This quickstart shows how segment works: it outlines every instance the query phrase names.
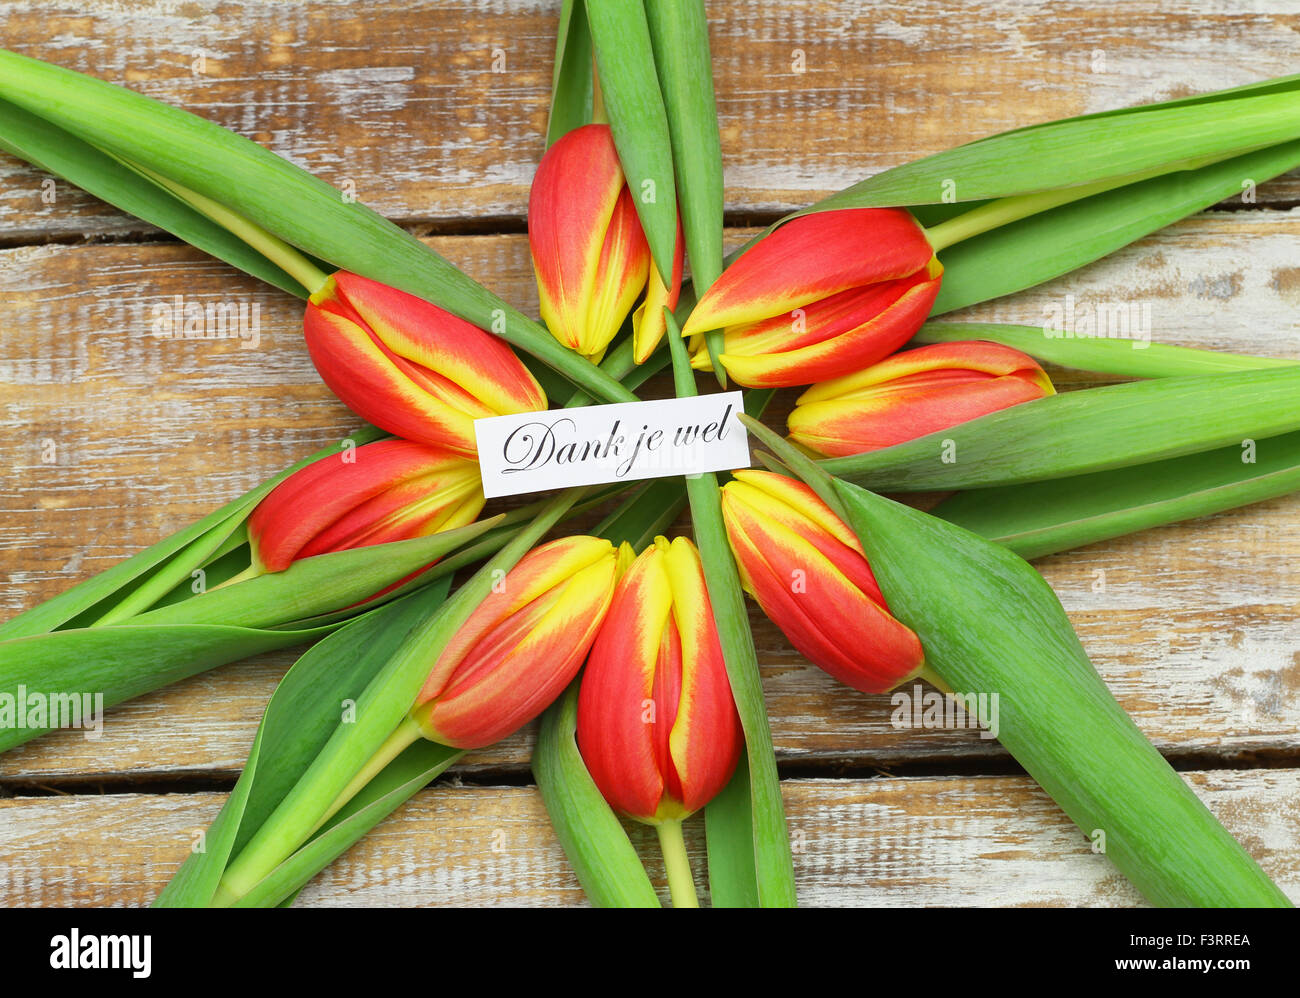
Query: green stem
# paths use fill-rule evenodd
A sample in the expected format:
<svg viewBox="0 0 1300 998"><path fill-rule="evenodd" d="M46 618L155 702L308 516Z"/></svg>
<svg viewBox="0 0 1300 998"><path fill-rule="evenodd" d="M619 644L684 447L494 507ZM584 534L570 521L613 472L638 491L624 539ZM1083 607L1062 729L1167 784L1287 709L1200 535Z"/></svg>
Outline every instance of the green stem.
<svg viewBox="0 0 1300 998"><path fill-rule="evenodd" d="M681 820L664 820L655 825L664 862L672 901L674 908L699 908L699 903L683 835Z"/></svg>
<svg viewBox="0 0 1300 998"><path fill-rule="evenodd" d="M591 124L608 124L608 118L604 104L600 82L593 52L592 65L592 105ZM584 11L581 16L586 16Z"/></svg>
<svg viewBox="0 0 1300 998"><path fill-rule="evenodd" d="M422 735L419 725L408 715L363 766L344 789L337 796L320 819L312 834L318 830L407 748L418 740Z"/></svg>
<svg viewBox="0 0 1300 998"><path fill-rule="evenodd" d="M154 604L207 562L215 551L221 548L230 534L205 534L173 558L146 581L94 622L91 626L106 626L122 622L150 609Z"/></svg>
<svg viewBox="0 0 1300 998"><path fill-rule="evenodd" d="M159 185L243 241L275 264L304 286L309 294L314 294L324 286L329 276L314 265L305 255L283 240L211 198L187 188L139 164L123 160L125 164Z"/></svg>
<svg viewBox="0 0 1300 998"><path fill-rule="evenodd" d="M368 714L366 707L380 699L389 686L372 695L369 687L359 703L354 721L340 724L308 769L226 869L212 904L226 907L246 894L309 839L376 751L396 737L393 729L375 731L383 716ZM579 486L554 495L543 510L430 617L415 625L389 661L385 673L392 682L405 684L409 677L427 672L456 631L463 626L496 581L498 571L508 571L588 490ZM358 765L354 760L364 752L365 762ZM407 722L400 718L393 726L398 729ZM419 690L418 680L411 695Z"/></svg>
<svg viewBox="0 0 1300 998"><path fill-rule="evenodd" d="M954 244L997 228L1081 199L1179 170L1193 170L1220 161L1223 157L1207 157L1172 166L1168 164L1122 177L1112 177L1091 183L996 199L926 229L927 238L936 253Z"/></svg>

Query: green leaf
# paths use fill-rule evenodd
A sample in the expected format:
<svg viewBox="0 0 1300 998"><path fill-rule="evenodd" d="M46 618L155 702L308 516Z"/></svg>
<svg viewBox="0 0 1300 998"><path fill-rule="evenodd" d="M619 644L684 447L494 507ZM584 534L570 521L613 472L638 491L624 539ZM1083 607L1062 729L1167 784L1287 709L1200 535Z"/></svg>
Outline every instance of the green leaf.
<svg viewBox="0 0 1300 998"><path fill-rule="evenodd" d="M1234 94L1203 95L1199 100L1117 110L1103 115L1071 118L995 135L886 170L795 214L843 208L909 205L1000 198L1140 175L1153 169L1178 170L1192 160L1237 156L1300 137L1300 85L1294 77Z"/></svg>
<svg viewBox="0 0 1300 998"><path fill-rule="evenodd" d="M296 561L283 571L265 574L227 587L209 591L178 604L161 607L131 619L133 625L212 623L248 627L273 627L348 608L365 600L491 529L498 521L493 518L424 537L328 553Z"/></svg>
<svg viewBox="0 0 1300 998"><path fill-rule="evenodd" d="M48 632L86 615L97 617L159 572L188 578L192 565L178 554L205 537L217 536L228 537L241 525L254 506L277 485L296 470L339 451L335 443L296 463L256 488L191 525L67 591L0 624L0 641ZM384 436L382 431L369 426L346 438L358 446Z"/></svg>
<svg viewBox="0 0 1300 998"><path fill-rule="evenodd" d="M446 598L449 580L360 616L308 650L283 677L268 703L254 745L234 791L205 837L205 851L191 855L154 904L169 907L207 906L211 901L230 858L243 848L309 766L338 725L347 701L357 701L404 636L419 619L435 610Z"/></svg>
<svg viewBox="0 0 1300 998"><path fill-rule="evenodd" d="M1285 897L1132 723L1095 671L1054 593L1040 575L1014 553L962 529L837 479L830 483L848 522L858 536L893 614L920 636L928 668L941 686L965 697L985 726L996 725L996 736L1080 828L1153 904L1168 906L1291 906Z"/></svg>
<svg viewBox="0 0 1300 998"><path fill-rule="evenodd" d="M1213 449L1248 439L1261 439L1300 429L1300 365L1274 369L1160 379L1100 387L1041 398L884 449L820 462L825 470L880 490L917 491L973 488L1030 482L1116 468Z"/></svg>
<svg viewBox="0 0 1300 998"><path fill-rule="evenodd" d="M302 169L266 149L207 120L112 84L0 49L0 98L59 126L81 140L217 202L315 258L430 300L481 328L492 330L516 347L542 360L597 397L612 401L635 400L621 385L560 343L550 333L467 276L411 234Z"/></svg>
<svg viewBox="0 0 1300 998"><path fill-rule="evenodd" d="M278 906L289 900L318 873L349 848L367 832L431 782L464 755L462 751L422 740L410 746L371 781L319 832L233 906L242 908Z"/></svg>
<svg viewBox="0 0 1300 998"><path fill-rule="evenodd" d="M1242 193L1245 182L1261 183L1300 165L1300 142L1292 141L1194 170L1175 172L1101 193L1013 222L943 249L940 255L945 271L932 314L938 315L1038 285L1094 261L1173 222Z"/></svg>
<svg viewBox="0 0 1300 998"><path fill-rule="evenodd" d="M776 433L743 416L742 421L785 465L814 489L857 535L893 614L919 636L927 659L922 676L952 698L946 708L996 736L1101 851L1155 904L1177 906L1291 906L1287 900L1139 731L1096 673L1055 594L1041 576L1014 553L973 533L829 475Z"/></svg>
<svg viewBox="0 0 1300 998"><path fill-rule="evenodd" d="M0 643L0 693L17 697L20 686L32 693L54 694L101 693L107 708L224 664L272 650L310 642L330 632L331 626L303 629L276 630L213 624L138 625L133 623L113 627L66 630L27 636ZM51 726L0 728L0 752L47 732Z"/></svg>
<svg viewBox="0 0 1300 998"><path fill-rule="evenodd" d="M728 674L746 740L746 751L751 783L751 815L758 901L762 907L790 907L796 904L793 864L774 752L753 639L739 573L727 539L716 475L708 473L686 478L696 542L700 552L708 592ZM672 355L677 397L696 395L695 381L677 323L665 309L668 323L667 337Z"/></svg>
<svg viewBox="0 0 1300 998"><path fill-rule="evenodd" d="M1156 378L1242 371L1296 365L1296 360L1252 356L1175 346L1124 338L1066 336L1055 330L1042 327L985 323L932 321L926 323L911 341L911 345L980 340L995 342L1017 349L1040 361L1067 368L1132 378Z"/></svg>
<svg viewBox="0 0 1300 998"><path fill-rule="evenodd" d="M608 539L617 546L624 542L629 543L638 554L658 536L665 534L688 504L684 482L676 476L652 481L637 490L634 496L624 502L594 528L594 534Z"/></svg>
<svg viewBox="0 0 1300 998"><path fill-rule="evenodd" d="M565 134L591 121L594 89L593 53L584 0L563 0L558 30L547 137L548 147Z"/></svg>
<svg viewBox="0 0 1300 998"><path fill-rule="evenodd" d="M542 512L436 610L415 623L355 701L355 716L336 725L309 765L227 868L215 904L236 903L303 846L330 812L330 808L353 779L406 720L432 664L498 580L498 573L506 573L563 515L582 494L581 488L556 495Z"/></svg>
<svg viewBox="0 0 1300 998"><path fill-rule="evenodd" d="M702 0L644 0L661 93L667 115L685 245L697 297L704 294L723 270L723 217L724 199L721 145L714 93L707 18ZM723 349L723 330L710 330L705 341L720 383L725 387L725 371L718 357Z"/></svg>
<svg viewBox="0 0 1300 998"><path fill-rule="evenodd" d="M64 130L6 101L0 101L0 148L48 172L58 175L94 196L172 234L202 250L263 281L300 298L307 297L303 287L288 274L232 234L116 160Z"/></svg>
<svg viewBox="0 0 1300 998"><path fill-rule="evenodd" d="M715 908L754 908L759 906L758 877L753 846L754 836L751 806L751 789L746 758L742 755L729 785L705 809L706 835L711 906Z"/></svg>
<svg viewBox="0 0 1300 998"><path fill-rule="evenodd" d="M535 779L556 833L589 901L597 908L661 907L659 899L620 820L604 799L585 766L575 740L579 680L574 681L564 695L543 714L532 765Z"/></svg>
<svg viewBox="0 0 1300 998"><path fill-rule="evenodd" d="M955 494L932 509L930 513L1003 545L1025 558L1035 558L1153 527L1227 510L1300 490L1300 432L1257 440L1248 452L1240 444L1164 461L1022 485L974 490Z"/></svg>
<svg viewBox="0 0 1300 998"><path fill-rule="evenodd" d="M645 11L642 4L604 0L586 0L588 22L595 51L598 81L617 150L655 264L666 284L671 279L676 246L677 204L670 133L663 98L661 94Z"/></svg>

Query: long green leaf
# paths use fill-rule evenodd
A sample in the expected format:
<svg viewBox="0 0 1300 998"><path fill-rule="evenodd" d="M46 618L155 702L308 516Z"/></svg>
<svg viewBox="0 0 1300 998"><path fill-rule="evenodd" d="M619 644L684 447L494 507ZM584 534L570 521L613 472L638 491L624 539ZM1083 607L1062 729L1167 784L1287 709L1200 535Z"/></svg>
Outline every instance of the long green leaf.
<svg viewBox="0 0 1300 998"><path fill-rule="evenodd" d="M759 906L758 878L753 847L754 833L752 818L751 789L747 760L743 755L731 780L721 793L705 809L708 868L711 906L717 908L753 908Z"/></svg>
<svg viewBox="0 0 1300 998"><path fill-rule="evenodd" d="M914 345L977 340L997 342L1021 351L1041 361L1068 368L1130 378L1156 378L1242 371L1295 365L1297 360L1244 355L1112 337L1077 337L1060 335L1059 331L1042 327L986 323L930 321L910 341Z"/></svg>
<svg viewBox="0 0 1300 998"><path fill-rule="evenodd" d="M577 706L580 680L575 680L565 694L543 714L531 768L557 836L589 901L597 908L660 907L660 902L640 860L621 823L596 786L584 764L575 739Z"/></svg>
<svg viewBox="0 0 1300 998"><path fill-rule="evenodd" d="M1292 141L1189 171L1181 171L1110 190L1006 225L946 248L939 254L946 270L932 313L938 315L1037 285L1092 262L1171 223L1241 193L1244 185L1263 182L1300 165L1300 142Z"/></svg>
<svg viewBox="0 0 1300 998"><path fill-rule="evenodd" d="M714 93L707 18L702 0L645 0L645 10L651 36L659 83L667 115L685 245L696 296L704 294L723 271L723 176L720 135ZM725 371L719 359L723 346L722 329L706 332L706 343L718 381L725 386Z"/></svg>
<svg viewBox="0 0 1300 998"><path fill-rule="evenodd" d="M554 497L545 509L439 608L416 623L356 700L354 718L339 721L309 766L227 869L219 899L234 901L242 897L303 845L366 760L372 758L409 712L433 662L495 584L564 513L582 493L572 490Z"/></svg>
<svg viewBox="0 0 1300 998"><path fill-rule="evenodd" d="M450 580L371 611L342 627L307 651L283 677L268 703L252 749L237 786L206 835L206 849L192 855L154 903L166 907L201 907L210 904L230 857L239 852L302 775L338 725L349 704L357 700L411 627L445 600Z"/></svg>
<svg viewBox="0 0 1300 998"><path fill-rule="evenodd" d="M593 108L594 77L593 72L593 53L584 0L563 0L557 34L557 41L552 83L552 93L547 132L548 147L565 134L590 122Z"/></svg>
<svg viewBox="0 0 1300 998"><path fill-rule="evenodd" d="M1257 441L1249 449L1236 445L1164 461L1022 485L956 493L931 510L932 514L1003 545L1025 558L1030 559L1173 522L1216 513L1300 490L1300 433L1290 433Z"/></svg>
<svg viewBox="0 0 1300 998"><path fill-rule="evenodd" d="M173 235L259 279L298 297L307 297L302 285L255 250L157 185L68 132L8 102L0 100L0 148L44 170L57 175L94 196Z"/></svg>
<svg viewBox="0 0 1300 998"><path fill-rule="evenodd" d="M1004 410L888 448L821 462L824 470L879 490L916 491L974 488L1030 482L1128 466L1270 437L1300 429L1300 365L1274 369L1141 381L1049 396Z"/></svg>
<svg viewBox="0 0 1300 998"><path fill-rule="evenodd" d="M1104 116L1071 118L996 135L886 170L827 198L797 214L842 208L909 205L998 198L1134 176L1155 169L1178 170L1191 159L1225 158L1300 138L1300 84L1291 78L1271 86L1197 102L1121 109Z"/></svg>
<svg viewBox="0 0 1300 998"><path fill-rule="evenodd" d="M616 146L655 265L666 283L671 279L676 242L677 204L670 132L657 74L649 29L643 4L624 0L585 0L591 37L595 51L598 81Z"/></svg>
<svg viewBox="0 0 1300 998"><path fill-rule="evenodd" d="M759 904L764 907L790 907L796 904L793 864L772 739L744 594L725 530L716 475L708 473L686 478L694 531L730 683L744 732L750 778L754 860ZM696 395L695 381L676 322L665 309L668 320L667 336L672 354L677 397Z"/></svg>
<svg viewBox="0 0 1300 998"><path fill-rule="evenodd" d="M216 533L230 536L236 523L241 524L255 505L277 485L295 471L327 456L338 453L340 444L333 444L292 465L272 478L193 524L59 595L15 616L0 626L0 641L52 631L84 615L101 613L159 571L165 571L179 553L203 537ZM358 446L384 436L383 432L367 426L346 439L352 444Z"/></svg>
<svg viewBox="0 0 1300 998"><path fill-rule="evenodd" d="M156 609L132 618L132 625L217 623L249 627L272 627L356 605L487 531L498 522L493 518L434 535L318 555L297 561L284 571L266 574L224 588L209 591L184 602Z"/></svg>
<svg viewBox="0 0 1300 998"><path fill-rule="evenodd" d="M837 479L831 485L848 522L860 539L892 612L920 636L930 673L976 708L983 724L997 726L996 736L1090 839L1152 903L1167 906L1290 906L1285 896L1215 818L1126 715L1091 664L1056 596L1040 575L1015 554L972 533Z"/></svg>
<svg viewBox="0 0 1300 998"><path fill-rule="evenodd" d="M378 280L429 300L482 328L493 330L516 347L541 359L595 396L610 401L635 400L621 385L560 343L544 329L477 283L406 231L302 169L266 149L207 120L112 84L0 49L0 97L55 124L88 143L188 188L251 220L284 241L333 266Z"/></svg>
<svg viewBox="0 0 1300 998"><path fill-rule="evenodd" d="M946 709L975 721L998 739L1079 826L1096 852L1104 853L1155 905L1290 907L1289 901L1191 791L1124 712L1093 667L1050 585L1016 554L969 531L831 476L773 432L745 417L744 423L793 472L810 485L857 535L893 613L918 634L927 659L923 676L952 698Z"/></svg>
<svg viewBox="0 0 1300 998"><path fill-rule="evenodd" d="M279 906L292 897L316 875L370 830L464 755L461 751L433 743L421 741L409 747L382 771L325 827L233 906L242 908Z"/></svg>
<svg viewBox="0 0 1300 998"><path fill-rule="evenodd" d="M103 694L103 706L110 707L216 667L267 651L308 643L332 631L330 626L301 629L277 630L212 624L128 625L68 630L28 636L0 643L0 693L18 698L20 688L49 697L60 695ZM49 723L0 728L0 752L48 732L57 723L51 718Z"/></svg>

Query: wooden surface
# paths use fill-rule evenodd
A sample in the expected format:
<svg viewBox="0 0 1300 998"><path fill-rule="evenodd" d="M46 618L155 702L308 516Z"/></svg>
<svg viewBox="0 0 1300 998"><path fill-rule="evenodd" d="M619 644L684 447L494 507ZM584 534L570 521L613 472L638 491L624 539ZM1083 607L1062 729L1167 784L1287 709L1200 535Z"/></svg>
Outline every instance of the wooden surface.
<svg viewBox="0 0 1300 998"><path fill-rule="evenodd" d="M0 164L0 619L49 597L171 532L356 424L319 384L301 345L299 305L59 183L46 205L40 173L3 157ZM58 4L18 1L0 7L3 44L181 103L272 147L394 217L520 308L537 306L522 228L529 179L542 147L556 4L374 3L366 11L335 2ZM1231 4L844 3L710 4L730 221L754 225L883 168L1006 127L1292 73L1300 11L1287 3ZM1292 497L1059 555L1041 562L1102 675L1142 728L1291 896L1300 900L1300 499ZM1134 892L995 744L962 731L894 731L888 699L846 691L792 653L773 627L753 616L796 846L805 904L1138 904ZM0 904L140 904L154 896L235 780L270 690L294 657L289 651L227 667L112 711L99 743L62 731L0 757ZM1260 187L1257 204L1234 203L1177 225L1064 280L972 310L964 317L1039 324L1051 303L1150 303L1153 338L1163 342L1299 357L1296 176ZM579 904L582 900L530 783L530 731L465 760L451 780L425 791L307 889L299 904ZM152 306L179 293L194 301L260 305L260 342L157 340L148 328ZM491 71L496 48L505 50L505 73ZM803 50L806 72L792 71L793 50Z"/></svg>

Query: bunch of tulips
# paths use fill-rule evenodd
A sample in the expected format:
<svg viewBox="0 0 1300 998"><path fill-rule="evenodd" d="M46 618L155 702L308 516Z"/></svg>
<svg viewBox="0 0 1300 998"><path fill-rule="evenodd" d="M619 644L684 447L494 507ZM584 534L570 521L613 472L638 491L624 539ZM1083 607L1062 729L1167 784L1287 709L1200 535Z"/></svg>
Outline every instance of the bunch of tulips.
<svg viewBox="0 0 1300 998"><path fill-rule="evenodd" d="M1106 829L1109 858L1156 904L1283 905L1287 900L1135 728L1099 679L1051 590L1023 559L1300 488L1300 368L1282 360L1044 337L1041 330L935 322L933 316L1055 277L1300 161L1300 81L1293 79L1010 132L885 172L774 224L728 259L723 251L721 160L704 13L698 2L588 3L563 5L548 142L529 197L527 229L544 327L492 295L407 233L263 148L179 109L48 64L0 52L0 146L306 301L303 339L324 384L368 426L134 558L0 625L0 690L32 682L69 688L94 675L110 704L269 648L311 643L272 697L240 781L207 836L158 899L162 905L282 905L350 844L459 758L543 717L533 770L560 839L592 903L617 907L660 903L623 821L655 826L674 905L699 904L681 825L707 809L708 887L714 905L793 905L797 893L745 593L808 660L851 688L876 694L922 678L956 699L1002 694L1001 741L1085 831ZM747 388L745 423L767 468L566 490L485 518L474 421L562 406L634 401L643 381L669 367L678 396L696 394L702 377ZM1145 380L1057 395L1041 361ZM773 390L799 387L784 438L760 422ZM956 493L926 514L868 491ZM545 539L566 518L604 512L590 532ZM1262 466L1241 465L1236 444L1258 439ZM0 732L0 749L40 732L23 726ZM688 505L695 539L669 534Z"/></svg>

